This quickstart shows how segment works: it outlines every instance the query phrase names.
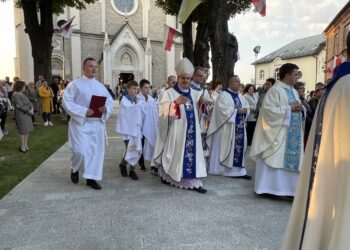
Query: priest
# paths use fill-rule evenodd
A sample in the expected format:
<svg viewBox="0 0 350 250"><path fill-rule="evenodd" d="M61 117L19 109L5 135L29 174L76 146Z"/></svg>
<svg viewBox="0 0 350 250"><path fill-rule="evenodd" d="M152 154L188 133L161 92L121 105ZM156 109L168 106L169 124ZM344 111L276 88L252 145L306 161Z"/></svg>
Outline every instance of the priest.
<svg viewBox="0 0 350 250"><path fill-rule="evenodd" d="M265 95L258 119L256 128L254 133L252 145L250 151L250 155L256 162L255 181L255 185L254 189L257 194L267 194L281 196L294 196L302 160L303 158L303 140L302 117L301 111L303 110L298 94L294 87L299 75L298 70L298 65L287 63L280 67L279 71L281 80L276 82Z"/></svg>
<svg viewBox="0 0 350 250"><path fill-rule="evenodd" d="M207 190L203 188L202 178L207 176L204 156L201 141L201 137L198 114L198 110L200 99L200 94L191 90L190 85L191 79L194 69L192 63L186 58L180 60L175 69L178 77L178 83L172 88L166 90L159 104L159 126L153 158L152 166L157 166L159 170L159 175L163 183L182 188L194 190L200 193L205 193Z"/></svg>
<svg viewBox="0 0 350 250"><path fill-rule="evenodd" d="M71 160L72 164L71 175L71 179L74 184L79 183L79 171L83 170L83 176L87 181L87 185L94 189L98 190L102 187L97 181L102 179L103 168L105 149L105 139L106 135L105 124L111 113L113 108L113 100L103 84L95 79L98 67L95 59L91 58L86 58L83 63L83 76L80 78L70 83L64 91L62 104L64 108L71 117L68 130L69 144L73 154ZM95 113L90 107L91 98L93 95L100 96L104 96L106 100L105 104L100 104L101 106L97 109L102 113L102 117L96 117Z"/></svg>
<svg viewBox="0 0 350 250"><path fill-rule="evenodd" d="M246 126L245 128L246 119L249 114L249 104L239 92L240 86L240 78L236 75L235 75L229 79L229 86L218 97L215 103L208 131L207 140L210 149L209 174L219 175L244 178L249 180L251 177L247 175L246 169L244 165L245 154L247 146Z"/></svg>
<svg viewBox="0 0 350 250"><path fill-rule="evenodd" d="M350 117L349 101L350 91L350 62L344 62L336 68L332 79L326 86L318 105L309 136L299 182L290 217L286 235L284 239L283 249L290 250L303 249L317 249L338 250L349 249L350 243L349 233L350 229L350 181L350 135L349 131ZM350 59L350 37L348 32L347 39L347 58Z"/></svg>

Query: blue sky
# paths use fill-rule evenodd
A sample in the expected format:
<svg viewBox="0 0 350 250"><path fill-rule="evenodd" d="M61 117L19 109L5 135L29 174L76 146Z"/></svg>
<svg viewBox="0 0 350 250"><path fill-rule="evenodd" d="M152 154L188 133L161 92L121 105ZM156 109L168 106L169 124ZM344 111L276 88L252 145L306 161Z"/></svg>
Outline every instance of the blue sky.
<svg viewBox="0 0 350 250"><path fill-rule="evenodd" d="M303 0L267 0L267 12L266 17L262 17L258 14L252 11L247 12L243 15L238 15L233 19L229 21L229 31L234 33L238 40L239 44L239 51L241 60L236 63L235 74L239 75L243 83L249 83L254 77L254 68L251 64L256 59L253 50L254 46L261 45L261 50L258 59L297 39L310 36L321 34L328 25L349 0L322 0L311 0L307 1Z"/></svg>
<svg viewBox="0 0 350 250"><path fill-rule="evenodd" d="M241 59L236 65L235 71L241 78L242 82L249 83L254 76L254 68L251 64L255 59L253 48L257 45L261 45L261 52L257 58L260 58L296 39L314 35L322 33L329 23L339 11L349 0L322 0L311 0L307 1L303 0L267 0L267 13L266 17L262 17L258 14L251 11L241 15L238 15L233 19L229 21L229 30L235 34L239 43L239 51ZM2 34L2 39L0 39L0 52L1 56L0 65L0 80L8 75L14 77L14 66L15 48L14 33L13 10L13 1L8 1L4 3L0 1L0 34Z"/></svg>

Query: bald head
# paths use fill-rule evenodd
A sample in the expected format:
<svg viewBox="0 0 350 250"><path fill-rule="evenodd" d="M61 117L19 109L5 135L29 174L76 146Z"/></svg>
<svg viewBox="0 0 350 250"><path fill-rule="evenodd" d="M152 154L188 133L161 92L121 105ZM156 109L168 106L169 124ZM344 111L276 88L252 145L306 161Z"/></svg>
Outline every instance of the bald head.
<svg viewBox="0 0 350 250"><path fill-rule="evenodd" d="M240 78L236 75L232 76L229 80L229 87L232 91L237 92L239 91L240 87Z"/></svg>

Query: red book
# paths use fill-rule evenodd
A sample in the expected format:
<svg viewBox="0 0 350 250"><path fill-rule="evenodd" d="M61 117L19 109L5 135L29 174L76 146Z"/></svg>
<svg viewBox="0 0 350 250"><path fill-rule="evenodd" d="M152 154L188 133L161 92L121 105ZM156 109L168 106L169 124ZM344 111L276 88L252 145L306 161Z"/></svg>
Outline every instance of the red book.
<svg viewBox="0 0 350 250"><path fill-rule="evenodd" d="M98 110L99 108L105 106L106 98L108 98L104 96L100 96L92 95L89 107L89 109L93 110L94 113L89 117L93 117L100 118L102 117L102 113Z"/></svg>

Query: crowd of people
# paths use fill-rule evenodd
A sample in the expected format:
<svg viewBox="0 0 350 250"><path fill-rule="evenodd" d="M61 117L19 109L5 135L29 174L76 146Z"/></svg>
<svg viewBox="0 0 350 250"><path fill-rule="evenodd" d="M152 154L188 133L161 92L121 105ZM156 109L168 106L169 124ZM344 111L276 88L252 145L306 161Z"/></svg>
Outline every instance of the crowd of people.
<svg viewBox="0 0 350 250"><path fill-rule="evenodd" d="M305 83L298 81L298 66L291 63L282 64L279 71L280 79L268 78L262 87L257 89L254 84L242 84L238 75L230 77L227 87L223 88L221 83L206 84L206 70L201 67L194 67L187 58L180 60L175 68L176 76L169 76L166 85L157 92L151 90L151 83L143 78L139 83L133 80L128 82L114 95L109 86L105 86L95 79L98 71L97 61L93 58L86 58L83 63L83 76L67 84L55 78L51 85L41 76L35 84L31 82L27 84L17 78L12 85L7 81L0 81L0 102L5 112L0 112L1 130L5 132L6 110L14 109L20 140L19 152L28 152L28 135L36 126L35 112L42 114L44 126L52 126L51 113L64 112L65 116L69 116L69 144L72 152L71 163L71 179L76 185L79 181L79 172L82 171L87 185L96 190L103 188L98 181L102 180L106 138L105 125L112 112L114 99L120 99L120 111L116 121L116 132L121 134L126 149L119 165L121 176L138 180L136 165L146 172L145 160L149 162L151 172L159 177L163 184L203 193L207 192L202 180L209 174L252 180L246 169L245 160L248 156L256 162L254 190L256 194L295 197L300 172L303 168L304 146L310 137L304 165L308 165L308 173L303 172L303 182L298 189L299 196L308 196L306 206L304 199L299 206L309 210L313 203L321 202L326 207L326 200L333 200L332 196L322 197L318 200L314 197L310 200L310 182L306 193L305 188L309 180L312 185L318 177L316 170L317 160L320 151L329 156L328 148L320 141L324 124L331 122L335 124L333 129L346 130L346 124L336 121L347 117L345 105L348 91L344 84L334 88L337 95L331 93L329 98L332 105L338 108L341 114L332 114L332 106L326 106L325 100L336 82L349 74L348 63L342 64L329 84L317 83L310 96L305 97ZM297 224L291 220L290 228L298 227L304 236L311 232L305 230L305 224L309 214L305 212L305 219ZM324 169L332 165L331 159L322 157L329 165L317 170L322 177L328 178ZM343 158L348 158L347 152L348 144L340 143L344 150L340 150ZM330 145L336 147L334 138L325 136ZM293 208L292 217L300 215L299 207ZM298 244L304 240L302 238L285 244ZM340 142L344 141L340 132L336 137ZM315 228L318 224L310 221L309 226ZM316 195L322 196L316 185ZM339 108L337 97L343 102ZM333 156L338 153L332 149Z"/></svg>

